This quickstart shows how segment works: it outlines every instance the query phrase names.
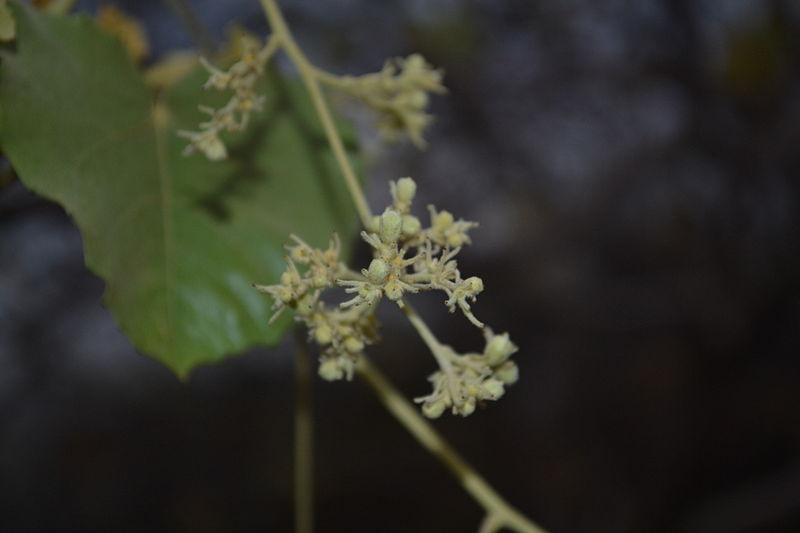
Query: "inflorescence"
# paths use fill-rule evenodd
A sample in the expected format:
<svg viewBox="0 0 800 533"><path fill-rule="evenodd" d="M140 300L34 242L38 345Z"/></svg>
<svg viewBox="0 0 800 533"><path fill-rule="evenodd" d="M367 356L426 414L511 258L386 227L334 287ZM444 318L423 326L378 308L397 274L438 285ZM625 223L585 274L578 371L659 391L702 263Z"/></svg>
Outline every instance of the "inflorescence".
<svg viewBox="0 0 800 533"><path fill-rule="evenodd" d="M225 106L217 109L206 106L199 106L200 111L209 115L210 119L199 124L200 131L178 131L179 135L189 139L189 144L184 151L185 156L196 151L204 154L208 159L216 161L227 158L227 149L218 135L222 132L236 132L245 130L249 122L252 113L262 110L265 99L264 95L256 95L255 86L259 78L264 74L266 65L275 49L274 42L270 41L260 48L250 40L244 39L242 43L242 57L226 71L221 70L211 64L204 58L200 59L201 64L208 70L210 77L204 85L205 90L211 88L219 91L232 90L233 94Z"/></svg>
<svg viewBox="0 0 800 533"><path fill-rule="evenodd" d="M458 354L451 348L431 338L426 340L440 368L429 379L433 385L432 394L417 399L425 415L432 418L438 417L447 409L463 416L471 415L479 401L498 399L504 393L504 387L517 381L517 367L509 358L517 349L506 334L496 335L474 316L470 304L485 287L480 277L462 277L456 258L463 245L471 243L469 232L477 223L454 218L452 214L429 206L430 224L427 228L410 212L417 185L410 177L390 183L393 201L361 236L372 249L373 260L359 272L350 269L340 260L340 243L335 235L326 251L314 248L293 235L294 244L288 246L287 267L278 284L254 287L274 298L274 319L287 307L295 311L296 318L308 327L309 337L321 347L319 375L327 380L351 379L360 355L366 346L376 342L378 325L374 312L378 303L385 297L404 309L406 295L426 290L439 290L446 294L445 304L452 313L458 308L471 323L484 330L487 342L483 353ZM321 300L322 291L341 286L352 298L334 306Z"/></svg>
<svg viewBox="0 0 800 533"><path fill-rule="evenodd" d="M418 148L426 147L422 134L432 120L432 116L425 112L429 101L428 93L445 93L446 89L442 84L442 71L433 68L420 54L413 54L406 58L396 58L387 61L379 72L356 76L331 77L327 75L322 79L335 87L359 99L378 113L377 128L385 140L393 142L402 138L405 133Z"/></svg>
<svg viewBox="0 0 800 533"><path fill-rule="evenodd" d="M509 358L517 349L506 333L497 336L473 314L471 305L485 288L479 276L462 277L456 258L463 246L471 244L469 232L479 224L454 217L451 213L428 205L430 224L426 228L411 209L417 186L408 176L390 184L392 204L369 222L360 237L372 248L373 260L359 271L352 270L340 259L340 241L335 234L326 250L314 248L293 234L286 259L287 268L276 285L254 285L257 290L274 298L272 322L288 307L308 329L309 336L321 349L319 375L329 381L352 378L364 348L379 341L375 309L383 297L394 302L409 315L440 367L428 378L434 387L431 394L416 399L426 417L437 418L446 410L464 416L473 413L479 402L501 398L506 386L517 381L518 369ZM419 54L387 61L380 72L355 77L337 76L316 70L319 80L358 99L379 113L378 128L386 140L395 140L406 134L417 147L424 147L423 132L432 119L426 111L429 93L445 93L441 71L432 68ZM200 125L200 132L180 131L190 142L184 153L200 152L213 161L227 158L227 150L219 133L245 130L252 113L263 109L264 97L255 93L255 86L279 42L272 38L263 46L244 40L241 59L224 72L201 59L210 76L204 87L234 92L223 108L199 107L211 117ZM470 322L483 331L487 342L482 353L457 354L452 348L439 342L404 301L407 295L427 290L442 291L446 297L444 302L451 313L459 309ZM340 286L351 298L335 306L322 300L323 292Z"/></svg>
<svg viewBox="0 0 800 533"><path fill-rule="evenodd" d="M386 141L397 141L406 136L419 148L425 148L423 133L432 121L432 115L426 112L429 101L429 93L443 93L447 91L442 84L442 71L433 68L419 53L405 58L397 58L387 61L380 72L356 76L338 76L315 69L315 74L323 83L358 99L378 113L377 128ZM227 104L218 109L199 105L200 111L209 115L209 119L199 124L199 131L178 131L179 135L188 139L189 143L184 151L186 155L196 152L203 153L208 159L216 161L227 159L227 149L219 133L242 131L246 128L252 113L263 109L265 97L255 93L255 84L265 73L266 65L278 47L278 40L270 39L262 48L252 39L245 38L242 42L242 57L226 71L216 68L203 57L200 61L210 75L203 88L221 91L232 90L233 94Z"/></svg>

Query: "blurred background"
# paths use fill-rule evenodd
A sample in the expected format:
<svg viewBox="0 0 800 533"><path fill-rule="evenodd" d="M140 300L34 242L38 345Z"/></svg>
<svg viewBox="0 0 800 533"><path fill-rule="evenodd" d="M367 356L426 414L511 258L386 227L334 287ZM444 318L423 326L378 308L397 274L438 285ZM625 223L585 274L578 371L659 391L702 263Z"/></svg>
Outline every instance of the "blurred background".
<svg viewBox="0 0 800 533"><path fill-rule="evenodd" d="M460 262L463 273L481 275L487 288L474 307L477 316L515 339L522 379L500 400L466 419L445 416L435 424L509 501L553 533L644 532L728 533L800 531L800 4L795 0L424 0L391 1L282 2L298 39L316 63L332 72L357 74L379 70L384 59L417 51L445 70L449 96L435 98L428 150L380 146L363 114L359 114L373 207L388 203L387 180L410 174L419 182L418 215L428 202L482 224ZM15 180L0 190L0 532L291 532L292 338L276 349L255 349L220 365L198 369L186 385L130 345L100 301L104 283L84 268L80 235L62 208L37 197ZM482 512L451 476L386 413L362 383L327 383L315 379L318 532L476 532ZM373 360L411 397L427 394L434 361L395 307L384 307L383 344L372 349ZM115 4L144 22L152 47L151 61L193 43L180 18L180 3L127 0ZM262 33L267 30L256 0L187 1L218 44L233 21ZM421 298L420 310L442 340L461 350L482 347L482 336L460 316L449 316L439 298ZM99 2L80 1L79 9L95 13Z"/></svg>

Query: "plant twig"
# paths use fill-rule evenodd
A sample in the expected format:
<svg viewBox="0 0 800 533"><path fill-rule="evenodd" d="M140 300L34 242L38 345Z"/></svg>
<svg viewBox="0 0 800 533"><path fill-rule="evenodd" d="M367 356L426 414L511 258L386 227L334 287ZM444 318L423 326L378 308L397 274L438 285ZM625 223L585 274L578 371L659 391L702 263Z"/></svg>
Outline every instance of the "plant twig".
<svg viewBox="0 0 800 533"><path fill-rule="evenodd" d="M366 357L361 355L356 370L372 389L389 412L415 437L418 442L440 460L455 476L464 488L488 513L481 530L491 533L505 527L521 533L546 533L504 500L458 453L411 404ZM319 71L310 63L294 40L275 0L259 0L276 38L287 53L297 69L310 95L365 230L373 229L372 214L346 153L319 85L320 78ZM424 340L432 346L442 347L424 323L411 308L407 315Z"/></svg>
<svg viewBox="0 0 800 533"><path fill-rule="evenodd" d="M478 533L495 533L501 529L502 525L497 522L497 517L492 514L487 514L482 522Z"/></svg>
<svg viewBox="0 0 800 533"><path fill-rule="evenodd" d="M294 421L294 491L295 513L295 533L313 533L314 486L313 479L313 415L312 366L304 331L298 328L295 332L295 398Z"/></svg>
<svg viewBox="0 0 800 533"><path fill-rule="evenodd" d="M433 427L366 357L362 356L357 367L357 372L373 390L383 405L415 438L420 444L440 460L460 482L462 486L486 511L492 517L492 527L498 527L487 531L497 531L501 527L506 527L520 533L546 533L543 529L533 523L504 500L460 455Z"/></svg>
<svg viewBox="0 0 800 533"><path fill-rule="evenodd" d="M443 353L443 346L431 331L427 325L408 302L405 298L403 301L403 311L409 321L416 330L429 349L439 365L443 370L450 371L451 367L451 363Z"/></svg>
<svg viewBox="0 0 800 533"><path fill-rule="evenodd" d="M273 31L297 69L309 93L326 135L342 173L364 228L370 229L372 225L372 214L351 164L348 158L342 141L334 122L326 101L320 88L315 69L305 56L296 43L279 9L275 0L260 0L262 6Z"/></svg>

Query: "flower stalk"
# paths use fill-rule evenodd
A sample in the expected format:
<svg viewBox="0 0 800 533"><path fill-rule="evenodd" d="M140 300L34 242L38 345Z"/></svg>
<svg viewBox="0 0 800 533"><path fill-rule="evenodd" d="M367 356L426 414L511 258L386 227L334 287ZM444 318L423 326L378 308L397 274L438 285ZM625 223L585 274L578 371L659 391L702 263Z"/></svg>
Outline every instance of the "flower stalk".
<svg viewBox="0 0 800 533"><path fill-rule="evenodd" d="M226 72L204 62L211 75L205 87L235 92L227 105L220 109L202 109L211 116L198 132L181 132L191 141L187 151L199 151L214 161L228 156L219 132L244 130L252 113L260 111L264 97L253 93L256 80L263 73L266 62L280 49L286 52L305 85L363 227L362 237L372 248L373 258L368 267L353 271L339 259L340 243L335 235L327 250L314 249L296 236L288 247L287 267L278 284L254 286L274 299L275 319L287 306L308 329L308 337L321 348L319 375L327 380L350 379L355 372L366 381L389 412L454 474L465 489L487 512L479 532L490 533L506 528L522 533L545 532L505 501L455 450L365 357L364 348L378 341L375 307L385 297L397 304L424 341L440 368L429 377L434 392L417 400L427 418L437 418L447 410L465 417L486 401L499 399L518 376L516 364L508 358L518 350L506 334L496 335L473 315L471 305L485 288L480 277L462 277L455 258L463 246L471 244L469 233L478 223L455 219L451 213L429 206L430 226L425 228L411 210L417 184L409 177L390 183L393 202L379 217L373 215L344 147L321 87L321 83L359 99L379 114L378 129L390 140L405 135L419 147L424 147L423 132L433 117L425 112L429 93L447 92L441 82L442 75L417 54L387 62L380 72L361 76L333 76L314 67L297 44L275 0L259 0L273 32L261 50L245 46L242 59ZM297 532L308 533L312 530L311 427L309 363L304 340L299 339L296 360L296 472ZM424 290L438 290L446 293L445 305L451 313L458 308L472 324L482 330L487 341L483 352L459 354L436 338L405 297ZM352 299L333 307L320 298L322 291L341 285Z"/></svg>

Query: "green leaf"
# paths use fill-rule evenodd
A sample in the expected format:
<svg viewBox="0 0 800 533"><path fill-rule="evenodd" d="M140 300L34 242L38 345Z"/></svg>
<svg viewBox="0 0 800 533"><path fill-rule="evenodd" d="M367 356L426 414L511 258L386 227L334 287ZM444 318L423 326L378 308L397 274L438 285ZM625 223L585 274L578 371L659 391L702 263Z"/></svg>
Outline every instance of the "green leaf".
<svg viewBox="0 0 800 533"><path fill-rule="evenodd" d="M16 33L16 25L10 10L7 5L6 0L0 0L0 42L9 41L14 40Z"/></svg>
<svg viewBox="0 0 800 533"><path fill-rule="evenodd" d="M304 90L298 83L273 75L263 83L268 108L254 117L246 132L227 138L230 160L213 164L200 155L180 156L186 141L175 134L177 129L194 129L205 117L195 109L200 104L220 107L229 95L202 90L205 73L197 71L165 93L154 96L115 39L100 32L89 18L51 16L14 2L10 3L18 28L16 44L0 49L0 144L25 184L38 193L62 204L78 225L83 238L87 265L108 283L104 300L135 345L185 377L195 365L218 361L257 343L276 343L289 323L286 319L268 328L271 301L251 288L253 282L272 284L284 269L282 246L292 231L313 244L325 245L333 230L350 237L356 227L355 212Z"/></svg>

